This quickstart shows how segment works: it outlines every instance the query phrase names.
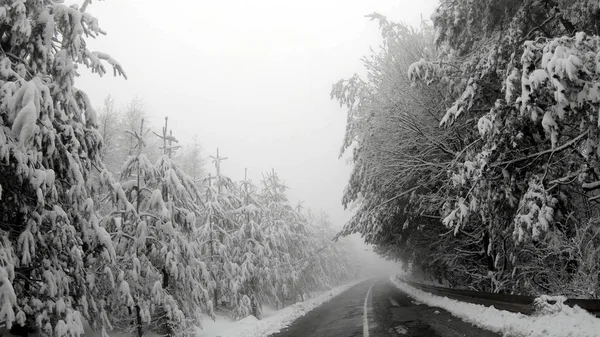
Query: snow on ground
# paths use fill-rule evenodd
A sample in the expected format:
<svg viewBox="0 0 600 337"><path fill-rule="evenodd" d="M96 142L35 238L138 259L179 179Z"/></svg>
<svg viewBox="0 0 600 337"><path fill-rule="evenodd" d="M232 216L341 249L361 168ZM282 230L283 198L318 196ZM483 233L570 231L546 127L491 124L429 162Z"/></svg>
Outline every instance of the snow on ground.
<svg viewBox="0 0 600 337"><path fill-rule="evenodd" d="M461 302L444 297L433 295L410 286L393 276L390 281L398 288L416 300L430 306L444 309L461 319L484 329L499 333L506 337L598 337L600 333L600 320L579 307L562 306L562 310L556 313L531 316L515 313L481 305Z"/></svg>
<svg viewBox="0 0 600 337"><path fill-rule="evenodd" d="M278 332L289 325L297 319L303 316L313 309L319 306L364 280L360 280L331 289L303 302L298 302L283 309L275 311L267 307L263 314L263 319L259 320L252 316L236 321L219 315L215 321L207 318L203 321L203 328L197 328L197 337L263 337Z"/></svg>

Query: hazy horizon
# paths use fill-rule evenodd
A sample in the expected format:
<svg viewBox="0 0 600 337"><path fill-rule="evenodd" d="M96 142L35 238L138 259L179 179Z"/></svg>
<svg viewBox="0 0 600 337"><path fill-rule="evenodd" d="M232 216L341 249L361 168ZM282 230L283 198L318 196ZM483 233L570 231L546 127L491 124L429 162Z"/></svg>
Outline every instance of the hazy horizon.
<svg viewBox="0 0 600 337"><path fill-rule="evenodd" d="M237 180L243 178L245 167L254 181L258 182L262 173L274 169L290 188L288 195L292 202L304 201L304 206L328 212L335 226L340 227L351 217L351 211L342 209L341 198L352 168L342 159L338 159L345 128L346 112L328 97L333 83L363 71L361 57L370 54L369 48L377 48L381 40L377 22L372 22L364 16L376 11L394 20L418 26L421 15L427 19L435 6L436 0L416 2L386 0L375 3L363 1L316 1L285 3L272 0L250 2L196 2L174 1L165 6L163 2L124 0L120 1L94 1L87 11L98 18L100 25L108 34L90 42L93 49L108 53L121 63L129 79L113 78L112 72L101 78L84 70L76 85L87 92L96 108L100 109L106 96L111 94L121 108L136 95L144 102L154 128L158 130L167 115L175 136L186 145L196 134L204 150L204 157L215 154L217 146L221 155L229 158L222 165L223 173ZM207 169L214 170L208 161Z"/></svg>

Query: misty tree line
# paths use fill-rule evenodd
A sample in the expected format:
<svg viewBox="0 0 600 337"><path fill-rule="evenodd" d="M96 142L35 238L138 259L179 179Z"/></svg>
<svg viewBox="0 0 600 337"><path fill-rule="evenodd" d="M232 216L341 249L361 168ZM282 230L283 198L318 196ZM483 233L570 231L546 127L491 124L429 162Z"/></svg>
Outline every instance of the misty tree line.
<svg viewBox="0 0 600 337"><path fill-rule="evenodd" d="M131 99L124 106L119 107L114 97L110 95L105 98L101 107L98 112L98 129L103 139L103 144L100 155L106 169L115 175L120 175L124 161L135 152L136 140L131 131L139 131L143 119L148 133L144 140L145 144L145 152L149 159L154 161L163 154L160 137L149 122L149 116L146 105L142 99L136 96ZM172 158L193 180L199 183L205 178L208 163L203 153L204 150L197 135L193 136L191 143L183 144L178 141L174 145L178 147L172 151Z"/></svg>
<svg viewBox="0 0 600 337"><path fill-rule="evenodd" d="M440 3L432 17L433 25L425 23L418 30L376 14L370 15L379 25L383 42L382 47L364 60L367 77L353 76L334 85L331 95L348 109L348 121L342 153L351 151L354 168L344 196L344 204L357 203L357 212L345 228L345 233L359 232L384 255L407 262L415 275L420 274L453 286L502 293L554 293L597 299L600 295L600 220L599 215L600 159L600 8L596 1L524 0L496 1L451 0Z"/></svg>
<svg viewBox="0 0 600 337"><path fill-rule="evenodd" d="M86 11L91 1L69 6L53 1L0 1L0 311L0 319L6 327L27 326L46 336L77 336L83 334L85 321L105 335L112 328L135 329L140 336L146 328L173 336L193 333L202 312L212 317L218 308L237 318L260 314L262 304L269 303L282 307L311 292L335 285L353 276L352 254L344 243L332 244L334 233L326 216L291 206L285 195L286 188L275 172L264 175L259 187L247 179L236 183L219 172L222 159L218 154L212 158L217 174L204 175L197 143L182 152L167 123L152 129L144 122L143 105L135 99L119 113L109 98L98 115L87 95L74 85L80 66L102 75L111 67L116 75L126 76L120 65L106 53L90 51L85 40L104 34L95 18Z"/></svg>
<svg viewBox="0 0 600 337"><path fill-rule="evenodd" d="M114 151L106 156L106 162L119 162L114 158L127 157L120 168L120 179L115 179L108 169L99 174L100 190L111 201L102 205L100 225L111 234L120 272L126 272L117 278L121 290L115 301L127 300L125 307L114 302L113 325L120 320L129 325L131 307L137 310L136 326L141 329L148 323L156 324L154 330L164 329L170 335L193 333L195 326L200 325L202 311L212 316L218 305L236 319L252 315L260 318L262 305L268 303L281 307L304 297L305 293L329 288L356 276L357 269L353 268L352 253L344 244L330 241L336 235L326 214L303 210L301 204L292 207L286 196L286 187L274 171L264 175L258 186L248 179L236 182L221 173L221 163L225 159L218 154L210 157L217 173L194 177L173 159L179 147L177 140L168 129L168 118L160 134L153 134L160 142L154 145L163 152L152 162L146 145L151 134L144 124L143 114L136 113L139 119L133 123L138 131L127 132L121 141L133 140L132 146L120 147L133 152L128 156L119 153L117 142ZM181 158L191 172L202 170L201 157ZM140 271L152 270L154 274L145 273L146 284L140 284ZM109 110L106 105L99 119L104 121ZM133 284L140 289L131 292ZM124 121L132 110L128 108ZM191 154L200 154L192 148ZM124 135L118 131L113 136Z"/></svg>

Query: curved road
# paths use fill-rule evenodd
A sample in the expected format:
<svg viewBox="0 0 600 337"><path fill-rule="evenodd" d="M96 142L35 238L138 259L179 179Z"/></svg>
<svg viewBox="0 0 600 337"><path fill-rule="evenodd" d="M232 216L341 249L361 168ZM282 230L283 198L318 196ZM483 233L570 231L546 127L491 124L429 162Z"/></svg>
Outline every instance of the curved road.
<svg viewBox="0 0 600 337"><path fill-rule="evenodd" d="M500 335L475 327L454 317L443 309L428 306L414 302L410 297L400 291L386 279L371 279L353 287L319 307L309 312L282 331L269 337L377 337L400 336L445 337L499 337Z"/></svg>

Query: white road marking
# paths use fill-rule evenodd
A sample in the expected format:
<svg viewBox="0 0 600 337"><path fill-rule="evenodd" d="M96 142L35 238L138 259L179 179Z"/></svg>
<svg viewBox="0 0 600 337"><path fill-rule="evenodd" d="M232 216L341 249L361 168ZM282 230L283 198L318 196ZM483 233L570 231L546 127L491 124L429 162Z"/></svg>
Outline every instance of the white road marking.
<svg viewBox="0 0 600 337"><path fill-rule="evenodd" d="M372 284L368 290L364 303L363 320L363 337L369 337L369 333L368 314L368 300L369 296L371 293L372 288L374 284Z"/></svg>
<svg viewBox="0 0 600 337"><path fill-rule="evenodd" d="M390 298L389 299L389 300L392 306L397 307L399 307L399 305L394 299Z"/></svg>

